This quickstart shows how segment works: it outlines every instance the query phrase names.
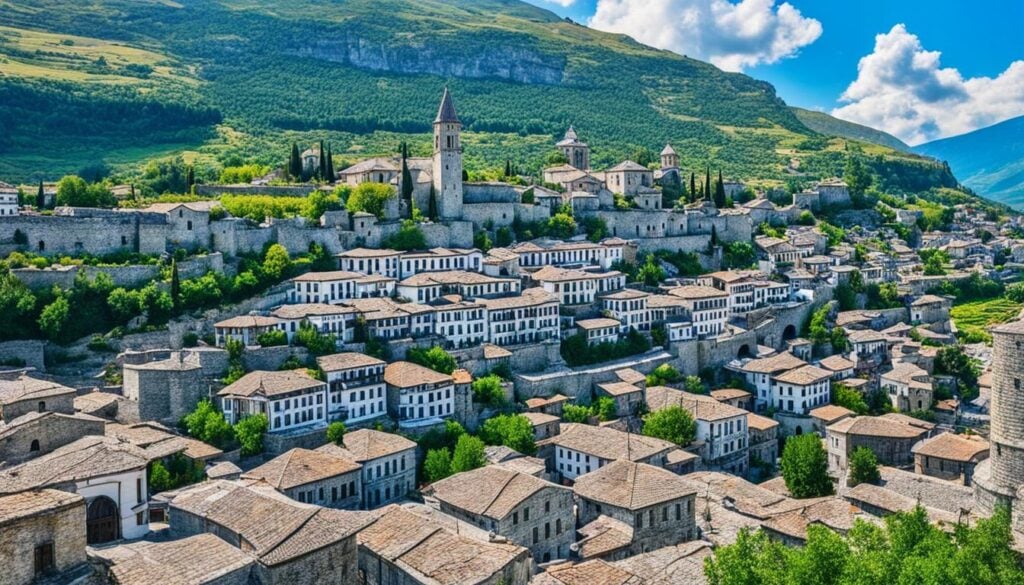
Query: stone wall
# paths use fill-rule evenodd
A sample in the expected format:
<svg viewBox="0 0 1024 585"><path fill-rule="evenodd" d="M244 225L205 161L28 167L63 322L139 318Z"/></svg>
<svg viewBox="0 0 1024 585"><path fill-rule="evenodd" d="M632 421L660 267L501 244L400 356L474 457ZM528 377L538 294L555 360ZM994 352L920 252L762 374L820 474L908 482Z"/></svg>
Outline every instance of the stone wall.
<svg viewBox="0 0 1024 585"><path fill-rule="evenodd" d="M264 455L268 457L276 456L295 448L314 449L326 443L326 433L327 425L314 425L308 428L300 429L286 433L268 433L264 435Z"/></svg>
<svg viewBox="0 0 1024 585"><path fill-rule="evenodd" d="M53 543L55 569L60 572L68 572L86 563L86 508L84 499L77 497L74 501L64 506L39 512L0 527L0 558L5 559L2 575L0 581L5 584L19 585L37 582L34 569L35 550L38 545Z"/></svg>
<svg viewBox="0 0 1024 585"><path fill-rule="evenodd" d="M305 197L317 188L310 185L251 185L247 184L235 185L203 184L197 184L195 187L197 195L214 197L222 194L235 195L261 195Z"/></svg>
<svg viewBox="0 0 1024 585"><path fill-rule="evenodd" d="M88 253L100 255L123 251L152 254L165 252L168 227L165 216L161 214L141 212L105 212L101 210L75 210L76 215L25 215L0 217L0 254L5 255L19 248L13 241L16 230L24 235L28 242L27 249L43 255Z"/></svg>
<svg viewBox="0 0 1024 585"><path fill-rule="evenodd" d="M590 404L593 384L613 381L615 371L625 368L632 368L646 374L650 372L659 365L671 361L674 356L663 350L653 350L644 354L621 360L572 369L566 369L536 374L516 373L515 378L516 395L520 400L532 397L549 396L558 392L575 399L582 404Z"/></svg>
<svg viewBox="0 0 1024 585"><path fill-rule="evenodd" d="M104 435L105 424L102 420L85 417L67 416L50 413L25 423L10 431L0 445L0 461L12 465L30 458L42 455L75 441L87 435ZM36 449L32 451L33 443L37 441Z"/></svg>
<svg viewBox="0 0 1024 585"><path fill-rule="evenodd" d="M0 362L23 362L25 367L34 368L40 371L45 371L45 366L44 351L46 346L46 342L39 340L14 340L12 341L0 342ZM1 370L13 366L0 366Z"/></svg>
<svg viewBox="0 0 1024 585"><path fill-rule="evenodd" d="M294 356L302 363L306 363L309 358L309 351L304 347L275 346L271 347L247 347L242 353L242 359L243 365L248 372L257 370L272 371L278 370L290 357Z"/></svg>
<svg viewBox="0 0 1024 585"><path fill-rule="evenodd" d="M13 274L32 290L48 289L57 286L63 288L71 288L77 275L82 272L92 281L100 273L110 276L115 286L131 288L139 287L159 278L160 272L159 265L141 265L115 266L91 266L83 265L50 267L45 269L29 268L20 268L12 270ZM183 279L194 278L202 275L209 271L224 272L223 256L219 253L210 254L187 259L179 263L179 276Z"/></svg>
<svg viewBox="0 0 1024 585"><path fill-rule="evenodd" d="M499 203L518 203L521 199L521 195L525 188L505 183L463 183L463 198L464 204Z"/></svg>

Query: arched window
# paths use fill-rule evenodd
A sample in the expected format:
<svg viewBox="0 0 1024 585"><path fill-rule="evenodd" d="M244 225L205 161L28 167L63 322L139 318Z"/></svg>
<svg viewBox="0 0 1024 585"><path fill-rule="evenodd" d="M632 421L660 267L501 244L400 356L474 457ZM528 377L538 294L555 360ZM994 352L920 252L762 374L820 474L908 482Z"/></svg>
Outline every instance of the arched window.
<svg viewBox="0 0 1024 585"><path fill-rule="evenodd" d="M38 439L36 439L31 442L30 448L30 452L38 452L40 449L40 444Z"/></svg>
<svg viewBox="0 0 1024 585"><path fill-rule="evenodd" d="M37 407L39 412L41 413L46 411L46 405L45 401L39 401Z"/></svg>

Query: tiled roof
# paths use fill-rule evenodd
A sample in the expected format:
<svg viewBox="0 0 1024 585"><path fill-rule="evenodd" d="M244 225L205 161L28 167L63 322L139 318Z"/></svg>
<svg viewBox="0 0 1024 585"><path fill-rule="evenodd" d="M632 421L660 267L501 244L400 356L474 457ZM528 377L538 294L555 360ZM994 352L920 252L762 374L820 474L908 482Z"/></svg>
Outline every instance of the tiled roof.
<svg viewBox="0 0 1024 585"><path fill-rule="evenodd" d="M379 512L376 519L358 534L359 546L393 564L419 582L434 585L458 585L498 581L493 576L502 572L512 563L527 557L529 551L516 545L478 540L450 532L436 522L400 507L392 505Z"/></svg>
<svg viewBox="0 0 1024 585"><path fill-rule="evenodd" d="M915 438L923 436L928 431L910 425L881 417L859 416L842 420L828 427L828 433L838 433L850 435L870 436L892 438Z"/></svg>
<svg viewBox="0 0 1024 585"><path fill-rule="evenodd" d="M336 254L336 257L345 258L372 258L396 256L401 255L402 252L390 249L380 249L354 248L356 249L349 250Z"/></svg>
<svg viewBox="0 0 1024 585"><path fill-rule="evenodd" d="M121 585L193 585L199 583L208 583L235 572L244 570L255 562L254 558L222 539L210 533L203 533L178 540L163 542L138 541L94 550L90 553L109 564L112 580Z"/></svg>
<svg viewBox="0 0 1024 585"><path fill-rule="evenodd" d="M604 556L629 546L633 539L633 528L628 524L608 516L601 515L590 523L578 529L580 535L579 546L579 554L581 558L586 559Z"/></svg>
<svg viewBox="0 0 1024 585"><path fill-rule="evenodd" d="M717 400L724 401L747 398L753 395L748 391L736 388L720 388L722 389L711 390L710 395Z"/></svg>
<svg viewBox="0 0 1024 585"><path fill-rule="evenodd" d="M61 385L54 382L35 378L23 374L14 380L0 380L0 405L27 400L40 400L56 396L75 393L76 391L72 388Z"/></svg>
<svg viewBox="0 0 1024 585"><path fill-rule="evenodd" d="M539 287L534 287L522 291L521 295L490 299L480 299L480 303L484 305L491 311L530 307L543 304L558 303L558 298Z"/></svg>
<svg viewBox="0 0 1024 585"><path fill-rule="evenodd" d="M704 560L713 554L711 542L703 541L692 541L657 549L614 562L613 565L637 576L644 585L705 585L707 581L704 571ZM583 585L598 585L593 582L580 584Z"/></svg>
<svg viewBox="0 0 1024 585"><path fill-rule="evenodd" d="M361 161L340 171L339 175L344 175L361 173L373 171L397 171L398 169L389 159L377 157Z"/></svg>
<svg viewBox="0 0 1024 585"><path fill-rule="evenodd" d="M76 505L85 505L82 496L70 492L51 489L42 489L0 496L0 527L35 515L51 513L64 508Z"/></svg>
<svg viewBox="0 0 1024 585"><path fill-rule="evenodd" d="M869 517L847 501L839 498L828 498L794 510L775 515L763 521L762 525L766 528L785 535L803 540L807 538L807 527L812 524L821 524L841 533L845 533L852 528L856 519L868 519Z"/></svg>
<svg viewBox="0 0 1024 585"><path fill-rule="evenodd" d="M688 411L696 420L715 421L746 415L747 411L720 401L710 396L694 394L680 390L663 386L654 386L646 389L646 396L648 407L652 412L673 406L678 406Z"/></svg>
<svg viewBox="0 0 1024 585"><path fill-rule="evenodd" d="M560 564L550 567L530 581L530 585L641 585L645 582L627 570L615 566L601 559L594 559L575 564L571 563Z"/></svg>
<svg viewBox="0 0 1024 585"><path fill-rule="evenodd" d="M13 493L43 487L53 486L145 469L149 461L146 452L131 444L108 437L86 436L46 454L17 466L0 471L0 494Z"/></svg>
<svg viewBox="0 0 1024 585"><path fill-rule="evenodd" d="M549 397L536 397L527 399L525 403L528 408L540 408L548 405L566 402L570 400L568 397L561 394L556 394Z"/></svg>
<svg viewBox="0 0 1024 585"><path fill-rule="evenodd" d="M239 396L248 397L256 395L271 396L289 393L309 389L314 389L324 386L324 382L314 379L304 370L287 370L283 371L256 371L248 373L238 380L219 391L218 396Z"/></svg>
<svg viewBox="0 0 1024 585"><path fill-rule="evenodd" d="M647 464L618 460L577 478L573 489L579 497L617 507L634 511L676 500L696 493L694 487L680 476L670 471Z"/></svg>
<svg viewBox="0 0 1024 585"><path fill-rule="evenodd" d="M648 171L649 169L631 160L626 160L606 170L605 172L632 171Z"/></svg>
<svg viewBox="0 0 1024 585"><path fill-rule="evenodd" d="M369 429L359 429L345 433L343 446L328 443L318 448L317 451L363 463L411 449L416 449L416 443L400 435Z"/></svg>
<svg viewBox="0 0 1024 585"><path fill-rule="evenodd" d="M295 304L283 305L275 309L271 312L271 316L280 319L300 320L312 316L321 316L351 314L357 312L352 307L319 303L307 303L303 304Z"/></svg>
<svg viewBox="0 0 1024 585"><path fill-rule="evenodd" d="M621 396L641 392L641 388L629 383L623 382L610 382L597 385L599 389L611 396Z"/></svg>
<svg viewBox="0 0 1024 585"><path fill-rule="evenodd" d="M534 427L555 422L561 420L556 416L538 412L524 412L519 415L526 418Z"/></svg>
<svg viewBox="0 0 1024 585"><path fill-rule="evenodd" d="M618 320L609 318L595 318L593 319L588 319L580 320L576 322L577 327L586 330L605 328L613 327L617 328L621 326L621 324Z"/></svg>
<svg viewBox="0 0 1024 585"><path fill-rule="evenodd" d="M297 503L275 492L269 492L239 483L213 480L185 488L174 494L170 502L172 516L179 510L197 516L237 534L252 547L252 551L264 565L272 566L286 562L349 538L373 518L370 513L335 510Z"/></svg>
<svg viewBox="0 0 1024 585"><path fill-rule="evenodd" d="M821 359L818 365L822 368L834 372L840 372L846 370L853 369L855 366L854 362L838 354Z"/></svg>
<svg viewBox="0 0 1024 585"><path fill-rule="evenodd" d="M362 468L359 463L322 452L298 448L294 448L245 473L242 478L259 479L278 490L288 490L299 486L355 472Z"/></svg>
<svg viewBox="0 0 1024 585"><path fill-rule="evenodd" d="M961 462L977 461L987 456L990 444L981 437L961 435L946 432L924 440L916 444L912 449L913 454Z"/></svg>
<svg viewBox="0 0 1024 585"><path fill-rule="evenodd" d="M686 285L673 288L668 291L670 295L689 300L728 297L728 293L713 287L696 285Z"/></svg>
<svg viewBox="0 0 1024 585"><path fill-rule="evenodd" d="M821 420L828 424L843 417L853 415L854 412L844 407L837 405L828 404L814 409L809 412L810 416Z"/></svg>
<svg viewBox="0 0 1024 585"><path fill-rule="evenodd" d="M316 361L319 367L325 372L333 372L355 368L379 365L384 365L386 362L377 358L361 353L355 352L344 352L318 357Z"/></svg>
<svg viewBox="0 0 1024 585"><path fill-rule="evenodd" d="M808 363L788 352L784 352L777 355L766 358L756 359L751 360L742 365L740 369L745 372L769 374L788 370L800 367Z"/></svg>
<svg viewBox="0 0 1024 585"><path fill-rule="evenodd" d="M639 461L676 448L673 443L651 437L623 432L607 427L599 427L576 423L560 423L560 434L541 441L542 444L551 444L608 460L622 459L632 461Z"/></svg>
<svg viewBox="0 0 1024 585"><path fill-rule="evenodd" d="M296 277L292 278L291 281L296 282L320 282L329 281L352 280L361 278L366 275L358 272L346 271L326 271L324 272L308 272Z"/></svg>
<svg viewBox="0 0 1024 585"><path fill-rule="evenodd" d="M385 369L384 378L387 384L401 388L407 388L427 384L451 383L453 381L450 375L440 373L415 363L403 361L389 363Z"/></svg>
<svg viewBox="0 0 1024 585"><path fill-rule="evenodd" d="M831 377L832 372L810 365L807 365L773 376L774 380L785 383L797 385L807 385L822 381Z"/></svg>
<svg viewBox="0 0 1024 585"><path fill-rule="evenodd" d="M274 317L270 317L247 315L242 315L223 320L214 324L215 327L224 328L243 328L266 327L273 326L279 324L280 320Z"/></svg>
<svg viewBox="0 0 1024 585"><path fill-rule="evenodd" d="M747 424L750 429L761 430L767 430L771 428L779 426L779 423L773 419L753 413L747 413Z"/></svg>
<svg viewBox="0 0 1024 585"><path fill-rule="evenodd" d="M430 488L431 494L440 501L465 511L471 515L482 516L496 520L503 519L528 498L544 489L565 490L569 489L527 474L520 473L496 466L490 465L472 470L456 474L432 484Z"/></svg>
<svg viewBox="0 0 1024 585"><path fill-rule="evenodd" d="M105 435L128 442L144 450L150 460L161 459L176 453L181 453L194 460L208 460L224 454L221 450L196 439L179 435L163 426L153 422L145 422L129 425L109 423L105 426Z"/></svg>

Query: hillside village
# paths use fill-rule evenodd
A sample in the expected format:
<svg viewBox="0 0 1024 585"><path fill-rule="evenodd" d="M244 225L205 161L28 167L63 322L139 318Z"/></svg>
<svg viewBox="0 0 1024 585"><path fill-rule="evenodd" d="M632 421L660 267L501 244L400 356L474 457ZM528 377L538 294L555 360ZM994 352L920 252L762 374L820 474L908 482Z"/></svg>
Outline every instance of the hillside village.
<svg viewBox="0 0 1024 585"><path fill-rule="evenodd" d="M1024 552L1024 321L1016 320L1024 302L1022 221L966 202L944 207L890 195L866 208L863 168L807 185L786 200L711 172L686 173L670 144L649 165L627 160L603 170L592 169L586 136L568 127L540 178L521 177L510 167L501 181L468 181L455 97L445 88L433 125L433 157L372 158L338 170L323 144L292 155L285 167L242 184L195 184L189 197L118 208L65 205L57 186L39 184L38 198L0 184L0 253L6 258L1 299L11 327L0 344L0 549L7 552L3 583L302 583L571 585L581 583L706 584L718 552L758 531L772 541L800 548L823 526L839 534L916 510L943 533L981 526L1008 505L1014 550ZM310 205L278 217L233 215L231 198L254 202L301 200Z"/></svg>

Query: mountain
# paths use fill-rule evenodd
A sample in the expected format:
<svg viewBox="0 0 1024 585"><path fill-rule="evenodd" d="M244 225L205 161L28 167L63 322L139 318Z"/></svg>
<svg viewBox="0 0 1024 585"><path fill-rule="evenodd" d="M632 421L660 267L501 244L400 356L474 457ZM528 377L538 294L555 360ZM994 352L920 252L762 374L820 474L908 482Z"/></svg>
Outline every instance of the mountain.
<svg viewBox="0 0 1024 585"><path fill-rule="evenodd" d="M985 197L1019 208L1024 208L1024 115L962 135L934 141L914 147L915 152L946 161L963 184Z"/></svg>
<svg viewBox="0 0 1024 585"><path fill-rule="evenodd" d="M839 119L822 112L808 110L794 106L790 108L799 120L810 129L823 134L863 141L885 146L894 150L904 152L910 152L911 148L899 139L885 132L869 127Z"/></svg>
<svg viewBox="0 0 1024 585"><path fill-rule="evenodd" d="M478 170L500 167L509 159L527 172L537 170L570 123L592 147L592 163L598 168L629 158L655 157L665 143L672 143L686 169L700 172L708 165L738 179L765 179L777 185L792 176L811 178L841 174L849 152L863 152L888 189L913 190L957 184L946 168L928 159L868 142L825 136L812 129L779 98L770 84L679 55L647 47L625 36L594 31L519 0L207 0L2 0L4 18L0 27L0 177L9 180L36 180L104 166L135 170L144 160L178 154L194 165L200 178L212 176L220 166L249 161L280 165L293 142L330 141L340 167L359 157L396 152L399 142L408 140L413 156L430 152L430 127L442 89L449 85L465 128L464 143L467 168Z"/></svg>

